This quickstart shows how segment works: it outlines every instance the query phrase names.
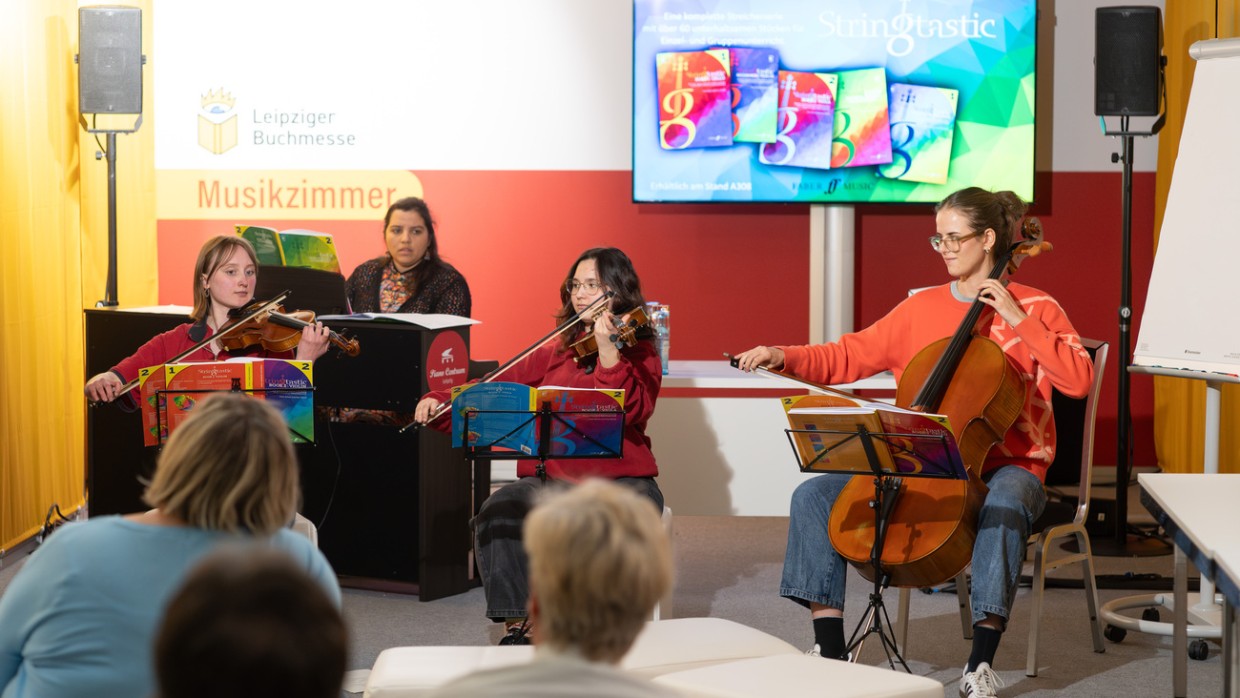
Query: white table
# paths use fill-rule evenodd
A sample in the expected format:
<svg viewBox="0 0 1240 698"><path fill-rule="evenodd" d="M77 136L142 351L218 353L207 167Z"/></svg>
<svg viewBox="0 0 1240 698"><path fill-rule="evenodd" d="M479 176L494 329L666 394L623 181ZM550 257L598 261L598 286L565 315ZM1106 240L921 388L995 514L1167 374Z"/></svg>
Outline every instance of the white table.
<svg viewBox="0 0 1240 698"><path fill-rule="evenodd" d="M1223 589L1235 592L1235 572L1240 572L1240 546L1236 542L1236 524L1240 519L1240 474L1142 473L1138 479L1142 492L1142 501L1175 542L1175 586L1173 608L1173 694L1178 697L1186 696L1187 678L1187 648L1189 607L1187 589L1187 560L1191 559L1204 580L1222 581ZM1232 676L1236 670L1235 648L1228 638L1235 633L1234 623L1221 623L1224 645L1224 696L1234 696ZM1225 621L1233 617L1232 607L1240 598L1232 598L1223 604L1221 615ZM1212 599L1202 599L1203 604L1211 604Z"/></svg>
<svg viewBox="0 0 1240 698"><path fill-rule="evenodd" d="M671 361L669 374L664 376L656 409L647 429L660 470L658 481L668 506L678 515L751 516L788 516L790 494L808 475L801 473L784 431L789 426L778 397L804 393L805 386L763 372L744 373L722 360L714 361L701 360ZM845 390L889 391L894 396L895 380L889 372L860 381L835 387ZM515 461L493 461L492 481L515 478Z"/></svg>
<svg viewBox="0 0 1240 698"><path fill-rule="evenodd" d="M669 374L663 378L662 388L749 389L788 389L792 391L805 388L801 384L767 373L759 372L747 373L732 367L728 361L690 360L683 361L671 360ZM847 391L867 389L882 390L894 390L896 386L893 376L889 371L876 376L852 383L832 386Z"/></svg>
<svg viewBox="0 0 1240 698"><path fill-rule="evenodd" d="M731 367L727 361L672 361L663 382L658 404L647 429L660 470L659 483L667 503L677 515L787 516L791 492L809 475L801 473L784 431L789 426L778 397L804 393L805 387L764 373L746 373ZM839 387L845 390L895 390L895 380L889 373Z"/></svg>

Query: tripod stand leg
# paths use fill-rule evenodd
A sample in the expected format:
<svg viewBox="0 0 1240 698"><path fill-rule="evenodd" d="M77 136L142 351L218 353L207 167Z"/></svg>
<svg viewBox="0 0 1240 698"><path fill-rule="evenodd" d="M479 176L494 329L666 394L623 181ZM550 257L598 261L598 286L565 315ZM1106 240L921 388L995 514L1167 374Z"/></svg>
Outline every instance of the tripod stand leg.
<svg viewBox="0 0 1240 698"><path fill-rule="evenodd" d="M871 594L867 612L852 633L847 648L851 662L856 662L867 638L874 633L878 636L890 666L894 671L896 662L907 672L912 672L900 653L900 649L892 636L894 627L887 613L881 594L887 586L880 575Z"/></svg>

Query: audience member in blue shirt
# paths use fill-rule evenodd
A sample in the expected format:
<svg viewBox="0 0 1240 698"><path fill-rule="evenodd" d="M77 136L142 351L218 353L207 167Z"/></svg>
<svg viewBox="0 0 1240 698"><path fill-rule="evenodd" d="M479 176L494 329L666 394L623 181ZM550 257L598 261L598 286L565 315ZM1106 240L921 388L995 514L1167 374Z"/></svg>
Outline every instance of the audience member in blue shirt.
<svg viewBox="0 0 1240 698"><path fill-rule="evenodd" d="M155 694L152 658L153 637L166 604L194 563L223 544L243 540L285 551L322 586L338 606L341 592L328 562L309 540L289 530L299 499L299 474L283 417L265 402L237 394L215 394L196 407L195 413L168 439L144 498L153 510L121 517L111 516L65 525L31 555L0 598L0 698L78 698L83 695L132 698Z"/></svg>

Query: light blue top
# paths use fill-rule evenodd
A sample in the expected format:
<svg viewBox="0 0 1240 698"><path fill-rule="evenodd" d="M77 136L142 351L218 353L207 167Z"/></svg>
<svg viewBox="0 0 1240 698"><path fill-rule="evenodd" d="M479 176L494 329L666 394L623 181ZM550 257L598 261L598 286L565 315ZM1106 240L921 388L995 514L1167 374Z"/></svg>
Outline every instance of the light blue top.
<svg viewBox="0 0 1240 698"><path fill-rule="evenodd" d="M29 557L0 600L0 698L80 698L86 696L137 698L155 695L152 653L154 638L164 607L190 568L201 558L225 542L252 539L188 527L154 526L109 516L63 526ZM272 547L285 551L321 585L338 606L342 595L326 557L305 537L283 529L267 540Z"/></svg>

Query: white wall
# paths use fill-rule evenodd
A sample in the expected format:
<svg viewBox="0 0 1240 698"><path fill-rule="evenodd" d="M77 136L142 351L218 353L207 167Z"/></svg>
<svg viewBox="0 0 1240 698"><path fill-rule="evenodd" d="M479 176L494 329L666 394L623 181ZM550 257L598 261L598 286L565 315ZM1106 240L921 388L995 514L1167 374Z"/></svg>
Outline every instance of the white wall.
<svg viewBox="0 0 1240 698"><path fill-rule="evenodd" d="M1119 171L1122 165L1111 163L1110 156L1122 147L1120 138L1103 136L1098 118L1093 113L1094 99L1093 62L1095 46L1095 12L1097 8L1124 4L1111 0L1042 0L1040 4L1039 50L1044 58L1047 48L1046 30L1052 31L1053 63L1049 72L1051 104L1045 104L1041 92L1046 89L1048 72L1046 64L1039 60L1038 112L1039 169L1060 172ZM1156 169L1157 136L1135 139L1134 170L1151 172ZM1147 128L1154 119L1134 118L1130 128ZM1117 116L1107 119L1111 131L1119 128ZM1044 144L1051 142L1050 162L1045 162ZM1164 8L1163 0L1142 3ZM1168 57L1169 61L1190 60L1186 57Z"/></svg>

